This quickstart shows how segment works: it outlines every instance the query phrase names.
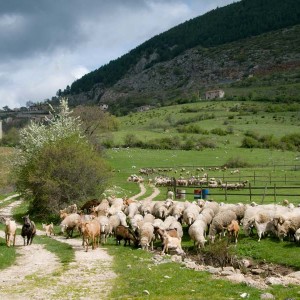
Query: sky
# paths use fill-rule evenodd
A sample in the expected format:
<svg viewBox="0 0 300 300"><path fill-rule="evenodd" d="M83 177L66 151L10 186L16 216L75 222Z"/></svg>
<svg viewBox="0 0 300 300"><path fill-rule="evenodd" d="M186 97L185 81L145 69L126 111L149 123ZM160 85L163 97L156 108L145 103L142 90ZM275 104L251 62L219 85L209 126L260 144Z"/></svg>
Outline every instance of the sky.
<svg viewBox="0 0 300 300"><path fill-rule="evenodd" d="M237 1L229 0L53 0L0 0L0 108L7 106L12 109L26 105L27 101L36 102L44 101L54 96L59 89L64 90L67 86L84 75L121 56L150 38L171 28L185 21L203 14L217 7L221 7Z"/></svg>

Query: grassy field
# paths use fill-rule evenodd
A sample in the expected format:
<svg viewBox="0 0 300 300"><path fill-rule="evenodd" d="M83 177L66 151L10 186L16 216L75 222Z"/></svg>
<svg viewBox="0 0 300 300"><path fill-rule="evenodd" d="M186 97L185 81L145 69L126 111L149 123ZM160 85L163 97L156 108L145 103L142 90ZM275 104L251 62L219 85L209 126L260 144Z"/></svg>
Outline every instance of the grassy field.
<svg viewBox="0 0 300 300"><path fill-rule="evenodd" d="M251 130L260 135L271 134L277 138L299 132L300 118L299 111L287 111L281 105L265 103L228 101L210 102L205 101L186 105L165 107L120 118L121 125L120 130L112 134L114 148L105 150L105 156L114 171L107 194L114 194L119 197L137 195L140 190L138 185L127 181L128 176L139 173L140 168L170 169L166 171L160 171L145 178L146 193L144 197L150 195L153 190L146 181L161 173L165 176L176 177L201 176L203 172L196 171L198 167L203 167L208 176L230 182L248 180L253 188L251 200L249 196L249 188L226 195L219 189L209 189L209 199L230 203L255 201L259 203L279 203L284 199L288 199L295 204L300 204L300 183L299 152L273 149L248 149L240 147L246 132ZM105 247L114 258L114 269L118 277L110 299L143 299L148 296L142 292L145 290L149 291L151 299L173 299L176 293L176 299L240 299L241 293L249 293L249 299L259 299L262 292L244 284L234 284L224 280L217 280L207 273L194 271L168 261L162 264L155 264L152 258L153 254L129 247L116 247L112 237ZM235 250L236 255L249 257L257 260L292 267L300 271L299 245L285 241L280 244L277 239L266 237L259 244L256 237L246 237L241 233L238 246ZM157 138L167 137L175 140L179 137L180 142L190 139L209 139L215 144L215 148L206 148L199 150L178 150L144 149L128 147L122 147L128 135L133 135L137 139L148 141ZM35 241L46 245L47 249L57 254L66 268L72 260L75 254L71 249L49 239L39 237ZM272 286L268 290L278 299L299 298L299 287ZM0 239L0 258L6 256L5 260L0 259L0 268L5 268L16 261L14 249L7 249ZM214 169L228 163L231 159L245 162L249 166L239 168L240 174L230 174L233 167L224 171ZM205 134L179 133L178 127L196 123L201 129L206 130ZM193 245L187 235L187 229L184 227L185 235L182 246L187 252L197 256L193 249ZM4 188L7 183L9 165L1 159L3 169L0 182ZM183 187L186 191L185 200L194 201L193 187L189 188ZM161 192L154 200L165 200L168 187L160 187ZM26 204L14 211L17 221L26 211ZM223 136L211 132L216 128L227 128L229 133ZM11 154L11 149L1 148L0 153L3 159ZM1 204L1 196L0 207L7 204ZM37 222L39 229L41 224ZM193 121L197 118L202 120Z"/></svg>

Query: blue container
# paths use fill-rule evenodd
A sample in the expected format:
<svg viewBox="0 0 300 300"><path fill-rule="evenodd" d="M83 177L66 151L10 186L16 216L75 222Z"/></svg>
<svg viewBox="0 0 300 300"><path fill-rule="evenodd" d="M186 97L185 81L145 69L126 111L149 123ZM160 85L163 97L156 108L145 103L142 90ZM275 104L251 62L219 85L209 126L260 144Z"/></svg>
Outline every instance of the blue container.
<svg viewBox="0 0 300 300"><path fill-rule="evenodd" d="M207 199L209 194L209 189L203 189L202 192L202 197L203 199Z"/></svg>

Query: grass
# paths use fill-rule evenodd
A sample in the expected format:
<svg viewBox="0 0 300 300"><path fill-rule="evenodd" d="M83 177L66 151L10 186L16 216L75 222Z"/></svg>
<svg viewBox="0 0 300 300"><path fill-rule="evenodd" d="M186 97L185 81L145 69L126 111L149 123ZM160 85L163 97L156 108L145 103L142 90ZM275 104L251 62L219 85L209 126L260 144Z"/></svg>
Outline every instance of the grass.
<svg viewBox="0 0 300 300"><path fill-rule="evenodd" d="M2 270L14 264L16 260L17 257L16 250L14 247L7 247L5 241L5 239L1 238L0 239L0 270ZM0 229L4 231L4 227L1 223L0 225Z"/></svg>
<svg viewBox="0 0 300 300"><path fill-rule="evenodd" d="M182 263L170 263L169 256L165 256L162 263L158 263L153 259L153 255L144 251L122 246L106 245L107 250L114 258L114 269L118 276L117 281L108 299L145 299L146 296L152 299L183 299L240 299L241 293L249 293L249 299L259 299L261 293L266 292L272 293L278 299L284 299L284 297L298 297L299 288L294 286L269 288L267 291L263 291L241 284L235 284L225 280L215 279L209 273L203 272L199 272L186 268ZM149 292L149 296L145 295L145 290Z"/></svg>

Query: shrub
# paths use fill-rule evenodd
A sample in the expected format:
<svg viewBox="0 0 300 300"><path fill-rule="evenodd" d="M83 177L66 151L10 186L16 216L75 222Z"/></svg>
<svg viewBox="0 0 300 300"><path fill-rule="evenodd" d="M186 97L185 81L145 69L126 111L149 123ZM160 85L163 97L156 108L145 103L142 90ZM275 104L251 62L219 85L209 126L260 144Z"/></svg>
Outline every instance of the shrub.
<svg viewBox="0 0 300 300"><path fill-rule="evenodd" d="M221 136L225 136L227 135L227 131L226 131L221 128L215 128L211 130L211 133L214 134Z"/></svg>
<svg viewBox="0 0 300 300"><path fill-rule="evenodd" d="M247 136L242 140L242 142L241 147L244 148L259 148L259 142L255 139L251 137Z"/></svg>
<svg viewBox="0 0 300 300"><path fill-rule="evenodd" d="M251 165L242 158L238 156L237 157L233 157L229 158L227 162L224 164L229 168L239 168L248 167Z"/></svg>
<svg viewBox="0 0 300 300"><path fill-rule="evenodd" d="M97 153L82 133L79 118L72 117L66 100L62 98L59 113L53 114L51 119L46 119L44 124L32 123L20 132L20 151L15 155L13 172L16 178L16 184L17 190L24 198L30 202L30 212L43 216L47 214L57 213L59 209L73 203L79 204L86 199L99 196L104 190L106 186L108 177L108 168L104 161Z"/></svg>

